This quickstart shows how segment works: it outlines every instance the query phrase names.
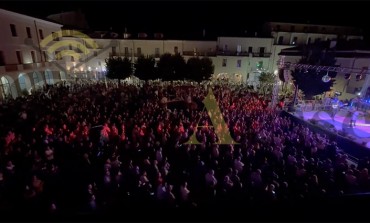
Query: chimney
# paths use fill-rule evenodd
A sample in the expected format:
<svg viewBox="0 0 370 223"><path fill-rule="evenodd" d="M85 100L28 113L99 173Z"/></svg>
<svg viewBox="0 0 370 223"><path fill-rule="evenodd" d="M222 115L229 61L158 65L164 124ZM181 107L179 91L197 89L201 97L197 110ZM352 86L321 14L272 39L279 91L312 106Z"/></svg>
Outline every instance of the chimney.
<svg viewBox="0 0 370 223"><path fill-rule="evenodd" d="M258 33L256 32L255 32L255 36L256 38Z"/></svg>
<svg viewBox="0 0 370 223"><path fill-rule="evenodd" d="M203 38L205 38L206 32L205 28L204 30L203 28Z"/></svg>
<svg viewBox="0 0 370 223"><path fill-rule="evenodd" d="M145 33L138 33L138 37L139 39L143 39L147 38L147 34Z"/></svg>
<svg viewBox="0 0 370 223"><path fill-rule="evenodd" d="M155 33L154 36L155 39L163 39L164 36L163 33Z"/></svg>
<svg viewBox="0 0 370 223"><path fill-rule="evenodd" d="M124 34L124 39L127 39L131 37L131 34L126 32Z"/></svg>

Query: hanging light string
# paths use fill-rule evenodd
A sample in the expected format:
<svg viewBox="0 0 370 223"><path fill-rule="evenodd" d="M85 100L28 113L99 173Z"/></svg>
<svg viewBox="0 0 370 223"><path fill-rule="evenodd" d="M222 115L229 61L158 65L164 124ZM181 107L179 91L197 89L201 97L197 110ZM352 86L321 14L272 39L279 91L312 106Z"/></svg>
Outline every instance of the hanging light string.
<svg viewBox="0 0 370 223"><path fill-rule="evenodd" d="M322 66L303 64L287 62L284 62L278 61L278 65L280 69L300 69L311 70L316 69L317 72L321 71L336 72L345 73L358 72L363 75L365 75L370 74L369 72L370 72L368 68L354 68L342 67L326 66Z"/></svg>

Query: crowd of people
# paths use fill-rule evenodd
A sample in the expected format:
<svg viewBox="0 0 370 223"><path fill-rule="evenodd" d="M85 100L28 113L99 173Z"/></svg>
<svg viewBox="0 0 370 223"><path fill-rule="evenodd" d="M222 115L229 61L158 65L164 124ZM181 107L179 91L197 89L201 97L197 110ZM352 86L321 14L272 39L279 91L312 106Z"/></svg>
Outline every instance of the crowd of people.
<svg viewBox="0 0 370 223"><path fill-rule="evenodd" d="M326 136L313 132L307 127L296 123L276 110L263 98L252 91L238 86L183 83L179 84L147 83L140 85L117 85L113 83L94 83L50 86L46 94L41 92L12 100L0 106L1 153L0 158L0 211L32 211L36 213L103 213L123 208L190 208L233 207L243 205L272 205L276 204L293 205L302 202L315 201L347 194L370 191L369 160L364 160L358 166L348 163L346 154L341 153L340 148ZM223 126L212 126L212 120L202 102L211 88L235 144L217 144L219 139L215 129ZM194 133L199 144L186 143Z"/></svg>

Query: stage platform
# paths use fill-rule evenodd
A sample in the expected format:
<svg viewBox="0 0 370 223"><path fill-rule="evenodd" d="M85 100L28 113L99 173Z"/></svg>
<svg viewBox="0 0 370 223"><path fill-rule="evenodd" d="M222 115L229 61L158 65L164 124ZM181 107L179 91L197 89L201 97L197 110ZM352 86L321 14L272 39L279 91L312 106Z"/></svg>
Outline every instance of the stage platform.
<svg viewBox="0 0 370 223"><path fill-rule="evenodd" d="M333 117L331 111L302 111L304 112L298 111L291 114L304 120L312 123L311 120L315 120L318 124L327 129L332 129L333 133L334 131L341 132L339 131L345 132L348 137L359 144L363 145L370 149L370 119L368 115L365 115L362 111L361 114L357 119L356 126L352 127L350 126L351 114L348 110L344 109L340 109Z"/></svg>

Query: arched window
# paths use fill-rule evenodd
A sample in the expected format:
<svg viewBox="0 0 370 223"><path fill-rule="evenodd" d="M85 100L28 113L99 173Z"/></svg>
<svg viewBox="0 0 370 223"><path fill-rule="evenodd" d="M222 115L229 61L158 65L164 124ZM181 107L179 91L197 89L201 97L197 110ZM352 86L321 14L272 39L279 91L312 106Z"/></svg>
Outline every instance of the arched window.
<svg viewBox="0 0 370 223"><path fill-rule="evenodd" d="M0 82L0 90L2 94L3 99L4 98L10 97L12 96L11 91L10 84L7 78L3 77L1 77Z"/></svg>
<svg viewBox="0 0 370 223"><path fill-rule="evenodd" d="M25 78L24 74L20 74L18 78L19 83L21 91L24 92L22 91L27 90L26 81L26 76Z"/></svg>
<svg viewBox="0 0 370 223"><path fill-rule="evenodd" d="M53 75L51 71L45 71L45 78L48 85L50 85L54 84Z"/></svg>

